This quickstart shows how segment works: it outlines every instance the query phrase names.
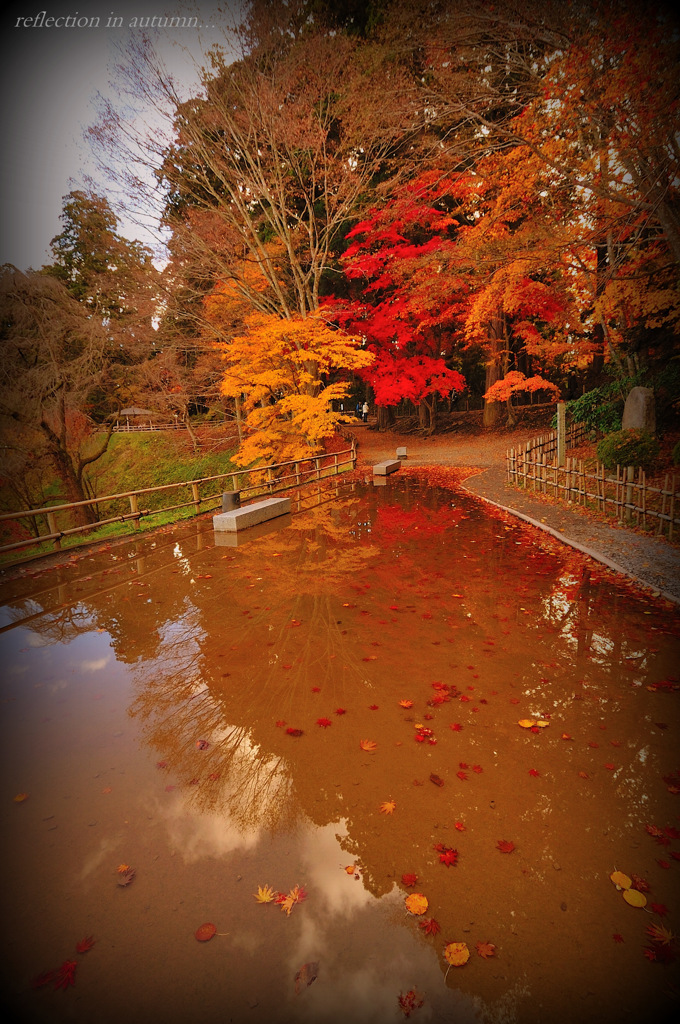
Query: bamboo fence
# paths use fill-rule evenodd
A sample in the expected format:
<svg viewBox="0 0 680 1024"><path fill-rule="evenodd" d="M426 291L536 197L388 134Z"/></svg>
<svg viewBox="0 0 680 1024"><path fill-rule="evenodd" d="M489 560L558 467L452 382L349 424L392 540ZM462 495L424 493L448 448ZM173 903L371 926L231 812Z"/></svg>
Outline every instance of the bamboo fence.
<svg viewBox="0 0 680 1024"><path fill-rule="evenodd" d="M10 552L49 545L39 554L47 554L62 547L62 539L97 530L114 523L131 523L134 530L140 530L141 519L192 508L194 515L221 507L222 493L235 490L249 500L271 495L339 474L344 468L356 468L356 445L353 440L350 448L334 453L200 478L93 498L87 500L0 514L0 529L6 532L5 524L15 523L25 530L27 521L37 524L36 535L0 545L0 557ZM173 504L152 508L140 508L140 500L163 492L182 491L178 496L181 500ZM72 512L84 506L93 509L100 515L100 508L108 506L105 517L91 523L72 526ZM215 491L218 480L221 488ZM12 562L22 561L21 556Z"/></svg>
<svg viewBox="0 0 680 1024"><path fill-rule="evenodd" d="M557 466L557 432L550 432L506 453L507 480L514 485L553 497L570 504L577 504L616 518L622 524L631 524L653 530L658 535L673 539L675 529L680 526L680 486L675 473L666 474L663 486L653 486L647 483L645 470L618 466L615 475L608 475L604 466L598 462L594 468L587 467L582 459L566 458L564 466ZM575 424L567 429L567 446L576 446L586 433L582 424Z"/></svg>

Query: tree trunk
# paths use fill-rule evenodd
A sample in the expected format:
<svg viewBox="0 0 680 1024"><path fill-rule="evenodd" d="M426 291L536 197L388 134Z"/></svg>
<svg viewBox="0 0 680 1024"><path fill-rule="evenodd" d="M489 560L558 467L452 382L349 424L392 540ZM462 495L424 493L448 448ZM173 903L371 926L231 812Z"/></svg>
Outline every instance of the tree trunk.
<svg viewBox="0 0 680 1024"><path fill-rule="evenodd" d="M52 443L50 452L57 474L64 485L66 492L67 503L86 501L87 496L81 483L75 473L68 453ZM71 512L77 526L94 524L99 520L92 505L83 505Z"/></svg>
<svg viewBox="0 0 680 1024"><path fill-rule="evenodd" d="M513 427L517 425L518 419L514 408L512 402L512 398L513 397L509 396L506 401L507 419L507 424L509 427Z"/></svg>
<svg viewBox="0 0 680 1024"><path fill-rule="evenodd" d="M389 429L395 423L394 411L391 406L378 406L377 411L378 427L379 431L384 431Z"/></svg>
<svg viewBox="0 0 680 1024"><path fill-rule="evenodd" d="M505 340L503 330L502 317L499 315L494 317L490 325L489 336L489 356L485 368L485 392L498 380L502 379L503 373L502 367L505 350ZM498 422L501 410L500 404L496 402L490 402L484 401L483 427L491 427Z"/></svg>
<svg viewBox="0 0 680 1024"><path fill-rule="evenodd" d="M189 414L185 411L182 416L182 420L186 428L191 440L194 454L198 453L200 446L199 440L191 425Z"/></svg>

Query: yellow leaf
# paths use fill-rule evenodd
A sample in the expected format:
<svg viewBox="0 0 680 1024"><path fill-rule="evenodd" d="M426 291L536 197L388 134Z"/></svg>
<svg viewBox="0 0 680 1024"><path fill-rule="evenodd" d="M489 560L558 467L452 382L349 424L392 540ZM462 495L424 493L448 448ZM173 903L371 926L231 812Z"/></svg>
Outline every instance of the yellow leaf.
<svg viewBox="0 0 680 1024"><path fill-rule="evenodd" d="M545 720L536 720L535 725L539 728L545 728L549 726L550 722Z"/></svg>
<svg viewBox="0 0 680 1024"><path fill-rule="evenodd" d="M537 724L535 720L525 719L521 719L523 720L519 720L517 724L521 727L526 729L534 727Z"/></svg>
<svg viewBox="0 0 680 1024"><path fill-rule="evenodd" d="M405 898L405 904L406 908L411 914L418 915L424 914L428 908L428 900L422 893L413 893Z"/></svg>
<svg viewBox="0 0 680 1024"><path fill-rule="evenodd" d="M117 873L123 874L127 874L132 868L127 864L123 863L117 867Z"/></svg>
<svg viewBox="0 0 680 1024"><path fill-rule="evenodd" d="M407 709L412 707L413 705L413 701L408 699L404 699L399 701L399 705L402 707Z"/></svg>
<svg viewBox="0 0 680 1024"><path fill-rule="evenodd" d="M17 803L25 801L28 797L28 793L19 793L12 799Z"/></svg>
<svg viewBox="0 0 680 1024"><path fill-rule="evenodd" d="M621 871L614 871L610 876L611 881L618 887L624 889L630 889L633 880Z"/></svg>
<svg viewBox="0 0 680 1024"><path fill-rule="evenodd" d="M636 907L645 907L647 900L644 894L634 889L630 888L624 890L622 894L625 901L630 905Z"/></svg>
<svg viewBox="0 0 680 1024"><path fill-rule="evenodd" d="M263 887L258 886L258 890L257 894L253 894L257 902L262 903L266 903L274 901L276 899L277 893L272 888L267 885Z"/></svg>
<svg viewBox="0 0 680 1024"><path fill-rule="evenodd" d="M384 801L380 806L380 812L387 814L392 814L397 804L393 801Z"/></svg>
<svg viewBox="0 0 680 1024"><path fill-rule="evenodd" d="M370 740L361 740L360 745L361 749L365 751L370 753L374 753L377 747L377 742Z"/></svg>
<svg viewBox="0 0 680 1024"><path fill-rule="evenodd" d="M347 865L344 869L345 872L349 875L353 875L355 871L355 866L356 865L352 864L351 865Z"/></svg>
<svg viewBox="0 0 680 1024"><path fill-rule="evenodd" d="M447 944L444 950L444 957L449 964L453 966L462 966L468 961L470 954L468 946L463 942L452 942Z"/></svg>

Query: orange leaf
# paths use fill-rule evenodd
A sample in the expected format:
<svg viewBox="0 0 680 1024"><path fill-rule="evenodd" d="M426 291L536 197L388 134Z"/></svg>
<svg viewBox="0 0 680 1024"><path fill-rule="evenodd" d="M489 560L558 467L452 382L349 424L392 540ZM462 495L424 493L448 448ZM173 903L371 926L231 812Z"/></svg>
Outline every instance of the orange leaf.
<svg viewBox="0 0 680 1024"><path fill-rule="evenodd" d="M428 910L428 900L422 893L413 893L405 898L405 904L406 908L411 914L418 915L422 915Z"/></svg>
<svg viewBox="0 0 680 1024"><path fill-rule="evenodd" d="M515 850L515 846L514 842L506 840L499 840L497 844L498 850L503 853L510 853Z"/></svg>
<svg viewBox="0 0 680 1024"><path fill-rule="evenodd" d="M413 707L413 701L411 700L405 699L399 701L399 706L400 706L407 709Z"/></svg>
<svg viewBox="0 0 680 1024"><path fill-rule="evenodd" d="M461 942L451 942L446 945L444 951L444 957L449 964L453 966L462 966L468 961L470 954L469 949L465 943Z"/></svg>
<svg viewBox="0 0 680 1024"><path fill-rule="evenodd" d="M204 923L195 931L195 937L198 941L203 942L209 941L216 933L216 926L211 923Z"/></svg>
<svg viewBox="0 0 680 1024"><path fill-rule="evenodd" d="M365 751L370 753L374 753L377 747L377 742L370 740L360 740L360 748Z"/></svg>
<svg viewBox="0 0 680 1024"><path fill-rule="evenodd" d="M478 955L485 959L495 956L496 947L493 943L477 941L476 946Z"/></svg>
<svg viewBox="0 0 680 1024"><path fill-rule="evenodd" d="M393 800L383 802L380 806L380 812L387 814L392 814L396 806L396 804Z"/></svg>

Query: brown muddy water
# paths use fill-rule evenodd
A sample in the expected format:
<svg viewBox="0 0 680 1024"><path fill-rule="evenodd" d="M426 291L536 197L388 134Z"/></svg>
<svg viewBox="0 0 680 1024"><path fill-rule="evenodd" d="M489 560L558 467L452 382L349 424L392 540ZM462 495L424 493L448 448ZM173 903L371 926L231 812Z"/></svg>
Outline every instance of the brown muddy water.
<svg viewBox="0 0 680 1024"><path fill-rule="evenodd" d="M373 1022L419 1021L497 1024L670 1021L679 1013L677 943L666 933L680 930L679 616L672 606L634 589L597 564L457 490L427 485L425 476L401 474L380 487L361 480L303 504L303 511L247 534L237 545L216 544L210 517L81 555L54 569L35 563L13 580L0 576L2 685L3 999L8 1020L83 1024ZM615 870L627 873L648 904L632 907L609 878ZM468 963L449 967L443 949L451 942L467 944ZM266 887L283 900L298 885L307 899L259 903L253 896ZM409 914L404 900L415 892L427 898L425 914ZM203 923L218 933L203 943L194 936ZM519 720L549 723L525 729Z"/></svg>

